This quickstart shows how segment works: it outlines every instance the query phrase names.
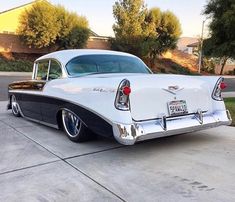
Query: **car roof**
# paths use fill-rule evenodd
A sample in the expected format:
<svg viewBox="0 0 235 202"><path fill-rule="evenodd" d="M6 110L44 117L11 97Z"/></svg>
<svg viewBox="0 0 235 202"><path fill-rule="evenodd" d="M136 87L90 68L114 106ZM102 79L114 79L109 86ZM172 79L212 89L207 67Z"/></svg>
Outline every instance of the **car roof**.
<svg viewBox="0 0 235 202"><path fill-rule="evenodd" d="M57 60L65 66L69 61L75 57L83 55L89 55L106 54L124 56L126 56L137 57L131 54L122 52L106 50L92 49L71 49L69 50L63 50L50 53L40 57L34 62L36 62L40 60L49 59L55 59Z"/></svg>

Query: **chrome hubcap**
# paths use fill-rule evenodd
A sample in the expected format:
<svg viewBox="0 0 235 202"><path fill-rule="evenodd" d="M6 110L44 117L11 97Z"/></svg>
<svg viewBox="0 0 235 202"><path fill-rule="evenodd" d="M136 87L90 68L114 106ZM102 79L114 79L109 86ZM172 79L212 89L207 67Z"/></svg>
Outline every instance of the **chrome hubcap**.
<svg viewBox="0 0 235 202"><path fill-rule="evenodd" d="M62 116L64 127L69 136L74 137L78 135L80 131L81 125L81 121L79 117L72 112L67 110L63 110L62 112Z"/></svg>
<svg viewBox="0 0 235 202"><path fill-rule="evenodd" d="M19 112L19 108L18 104L14 95L13 94L11 102L12 108L12 110L14 114L18 114Z"/></svg>

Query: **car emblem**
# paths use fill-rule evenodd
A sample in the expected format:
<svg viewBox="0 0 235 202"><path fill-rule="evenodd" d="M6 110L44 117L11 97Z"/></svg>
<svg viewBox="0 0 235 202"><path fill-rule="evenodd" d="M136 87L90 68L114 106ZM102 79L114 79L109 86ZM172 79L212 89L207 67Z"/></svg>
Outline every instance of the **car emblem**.
<svg viewBox="0 0 235 202"><path fill-rule="evenodd" d="M180 87L176 85L177 86L168 86L168 88L167 89L163 88L163 90L164 90L175 95L177 92L183 90L183 88L180 88Z"/></svg>

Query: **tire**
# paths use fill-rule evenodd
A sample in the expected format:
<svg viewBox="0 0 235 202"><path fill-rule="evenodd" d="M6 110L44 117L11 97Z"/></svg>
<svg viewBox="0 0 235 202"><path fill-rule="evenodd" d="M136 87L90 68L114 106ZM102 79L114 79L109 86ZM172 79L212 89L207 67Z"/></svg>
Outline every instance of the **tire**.
<svg viewBox="0 0 235 202"><path fill-rule="evenodd" d="M62 120L63 128L66 134L71 141L76 142L83 142L94 139L95 138L95 134L86 127L85 125L77 115L73 112L69 110L64 109L63 111L62 109Z"/></svg>
<svg viewBox="0 0 235 202"><path fill-rule="evenodd" d="M15 95L12 95L11 100L11 104L12 114L17 117L21 117L21 115L19 105L16 99Z"/></svg>

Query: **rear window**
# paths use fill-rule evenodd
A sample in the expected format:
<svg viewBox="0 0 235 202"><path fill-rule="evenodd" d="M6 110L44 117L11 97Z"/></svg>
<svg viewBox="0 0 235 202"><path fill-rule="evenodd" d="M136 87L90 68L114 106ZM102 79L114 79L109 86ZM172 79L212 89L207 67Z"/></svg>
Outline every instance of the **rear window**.
<svg viewBox="0 0 235 202"><path fill-rule="evenodd" d="M82 74L103 73L151 73L150 71L144 63L140 59L133 57L124 56L112 55L108 55L104 54L106 55L89 55L79 56L75 58L74 58L67 63L66 68L68 72L69 75L74 76Z"/></svg>

